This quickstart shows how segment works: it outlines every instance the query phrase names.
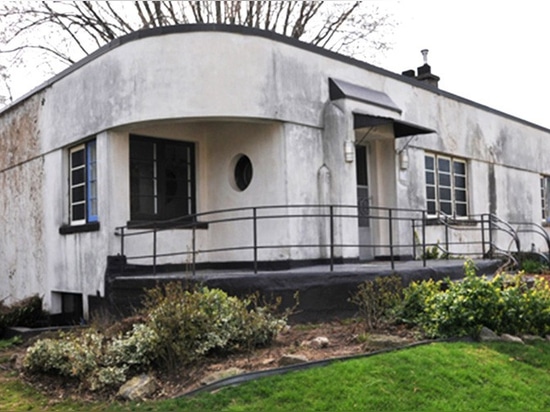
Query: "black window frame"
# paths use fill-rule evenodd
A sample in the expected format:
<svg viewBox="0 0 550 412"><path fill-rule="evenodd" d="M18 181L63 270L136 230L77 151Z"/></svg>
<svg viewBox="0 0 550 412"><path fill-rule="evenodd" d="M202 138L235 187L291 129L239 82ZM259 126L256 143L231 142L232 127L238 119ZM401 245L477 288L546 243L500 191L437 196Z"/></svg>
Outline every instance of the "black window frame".
<svg viewBox="0 0 550 412"><path fill-rule="evenodd" d="M156 222L177 219L185 220L186 216L196 215L196 176L195 143L186 141L158 138L147 136L131 134L129 145L130 189L130 222ZM171 213L168 209L169 197L186 204L181 213ZM186 169L185 176L174 174L168 162L179 163ZM178 185L185 181L185 196L176 196L172 194L174 190L180 191L183 186ZM168 159L169 156L181 151L185 152L185 157ZM138 145L142 145L142 149L150 148L150 154L139 154ZM139 183L144 182L144 189L139 189L143 186ZM167 176L168 171L173 175ZM151 191L145 194L146 189Z"/></svg>

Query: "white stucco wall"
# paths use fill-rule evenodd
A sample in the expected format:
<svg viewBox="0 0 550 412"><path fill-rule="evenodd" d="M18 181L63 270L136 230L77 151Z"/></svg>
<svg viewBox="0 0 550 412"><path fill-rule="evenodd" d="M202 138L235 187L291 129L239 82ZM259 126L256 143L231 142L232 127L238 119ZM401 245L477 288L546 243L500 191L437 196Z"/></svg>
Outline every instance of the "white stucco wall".
<svg viewBox="0 0 550 412"><path fill-rule="evenodd" d="M550 174L550 165L546 156L549 131L374 68L259 35L212 31L200 31L152 36L125 42L81 65L1 114L0 130L0 275L4 279L0 298L14 299L41 292L50 305L52 292L103 294L106 257L120 252L120 241L113 230L129 221L129 134L195 142L196 150L197 211L202 212L221 209L271 205L356 204L355 163L344 160L345 142L355 143L359 133L353 130L352 112L400 119L436 130L433 134L393 139L389 130L379 130L367 138L370 154L372 199L375 206L421 209L425 207L424 154L429 152L461 157L468 162L469 207L472 214L495 212L504 219L540 221L540 173ZM97 143L100 230L92 232L59 235L59 228L68 223L67 153L71 146L95 136ZM327 240L327 219L262 220L259 225L260 244L307 244ZM198 250L248 244L252 225L242 222L197 229ZM387 94L402 112L350 99L329 100L328 78L338 79ZM327 258L327 248L293 249L261 250L260 261ZM232 187L232 163L240 153L249 156L255 171L250 187L241 192ZM356 244L358 237L357 222L348 218L335 221L335 241L342 244ZM163 232L158 244L168 252L190 243L190 231ZM198 261L228 261L251 260L251 251L213 254L198 253ZM407 222L394 227L394 240L410 242L411 233ZM127 241L136 254L150 252L150 243ZM380 222L371 228L383 243L389 238ZM358 257L358 250L352 247L336 251L337 256ZM430 239L441 239L441 228L430 227ZM399 151L408 154L408 167L400 167Z"/></svg>

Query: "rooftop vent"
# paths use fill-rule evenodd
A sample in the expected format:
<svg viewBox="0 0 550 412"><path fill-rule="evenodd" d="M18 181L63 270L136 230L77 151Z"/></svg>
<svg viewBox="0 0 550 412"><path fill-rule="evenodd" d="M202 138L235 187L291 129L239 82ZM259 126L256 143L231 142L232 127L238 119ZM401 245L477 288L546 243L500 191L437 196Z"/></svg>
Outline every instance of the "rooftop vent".
<svg viewBox="0 0 550 412"><path fill-rule="evenodd" d="M415 76L415 70L409 70L402 72L402 76L403 75L407 77L412 77L417 79L417 80L425 82L435 87L438 87L438 83L441 78L431 73L431 67L427 64L428 58L428 54L429 50L424 48L421 52L423 57L424 64L417 68L417 75Z"/></svg>

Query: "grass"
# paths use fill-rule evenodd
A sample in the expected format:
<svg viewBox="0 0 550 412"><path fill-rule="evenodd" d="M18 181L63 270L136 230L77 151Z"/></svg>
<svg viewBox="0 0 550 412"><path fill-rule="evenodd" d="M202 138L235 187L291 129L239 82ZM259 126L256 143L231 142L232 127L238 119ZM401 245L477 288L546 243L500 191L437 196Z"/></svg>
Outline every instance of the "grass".
<svg viewBox="0 0 550 412"><path fill-rule="evenodd" d="M366 358L334 363L330 366L258 380L236 387L227 388L213 394L203 394L196 397L153 402L119 404L47 403L43 397L22 384L12 381L0 380L0 410L38 410L57 411L82 410L133 411L321 411L501 411L522 410L537 411L550 410L550 395L547 389L550 385L550 343L541 342L525 345L506 343L483 344L458 342L454 343L435 343Z"/></svg>

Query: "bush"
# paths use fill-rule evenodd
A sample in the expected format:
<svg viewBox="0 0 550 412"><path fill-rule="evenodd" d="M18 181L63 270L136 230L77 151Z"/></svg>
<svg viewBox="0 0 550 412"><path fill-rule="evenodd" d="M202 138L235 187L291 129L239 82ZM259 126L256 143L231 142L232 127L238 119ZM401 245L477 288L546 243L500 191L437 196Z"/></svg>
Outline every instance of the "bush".
<svg viewBox="0 0 550 412"><path fill-rule="evenodd" d="M407 287L403 289L403 299L398 310L398 318L405 323L414 325L426 322L427 312L426 314L425 308L430 302L434 295L442 290L443 286L443 282L430 279L425 281L413 282Z"/></svg>
<svg viewBox="0 0 550 412"><path fill-rule="evenodd" d="M159 337L159 359L168 367L176 362L190 363L212 352L229 352L268 344L286 323L286 316L276 317L274 313L277 305L258 307L256 297L250 297L242 300L235 297L231 297L221 290L203 287L193 291L187 291L178 283L170 283L163 287L156 288L148 292L144 310L149 314L149 324Z"/></svg>
<svg viewBox="0 0 550 412"><path fill-rule="evenodd" d="M477 336L483 325L499 333L523 333L544 335L550 332L550 287L543 279L537 280L533 286L529 286L522 273L513 276L497 275L490 279L476 274L475 267L471 261L466 261L465 266L465 278L458 282L448 282L448 287L444 291L440 282L427 281L411 283L404 291L404 300L399 316L404 320L420 326L428 336L437 337Z"/></svg>
<svg viewBox="0 0 550 412"><path fill-rule="evenodd" d="M41 372L82 379L86 378L91 372L96 369L101 360L103 344L103 336L97 332L89 330L81 334L64 334L58 339L49 339L38 340L35 344L28 348L24 361L25 368L32 372Z"/></svg>
<svg viewBox="0 0 550 412"><path fill-rule="evenodd" d="M159 364L170 367L193 362L214 351L225 352L245 349L268 344L286 323L286 314L278 317L274 314L278 304L260 306L256 295L243 300L229 296L222 290L203 288L193 291L185 291L178 282L148 291L144 314L131 319L136 322L129 327L127 322L122 322L120 327L111 327L104 333L92 328L62 335L57 339L41 339L28 348L24 363L25 370L35 373L48 373L78 379L87 389L97 390L123 383L130 375Z"/></svg>
<svg viewBox="0 0 550 412"><path fill-rule="evenodd" d="M5 305L0 301L0 331L6 327L15 326L21 326L32 327L39 324L45 320L46 314L42 309L42 298L37 295L34 295L16 302L11 305Z"/></svg>
<svg viewBox="0 0 550 412"><path fill-rule="evenodd" d="M359 285L358 291L348 300L359 307L359 316L364 320L366 329L369 330L375 329L386 323L394 320L397 308L402 299L403 288L401 278L395 275L390 276L379 277L372 281L367 281Z"/></svg>

